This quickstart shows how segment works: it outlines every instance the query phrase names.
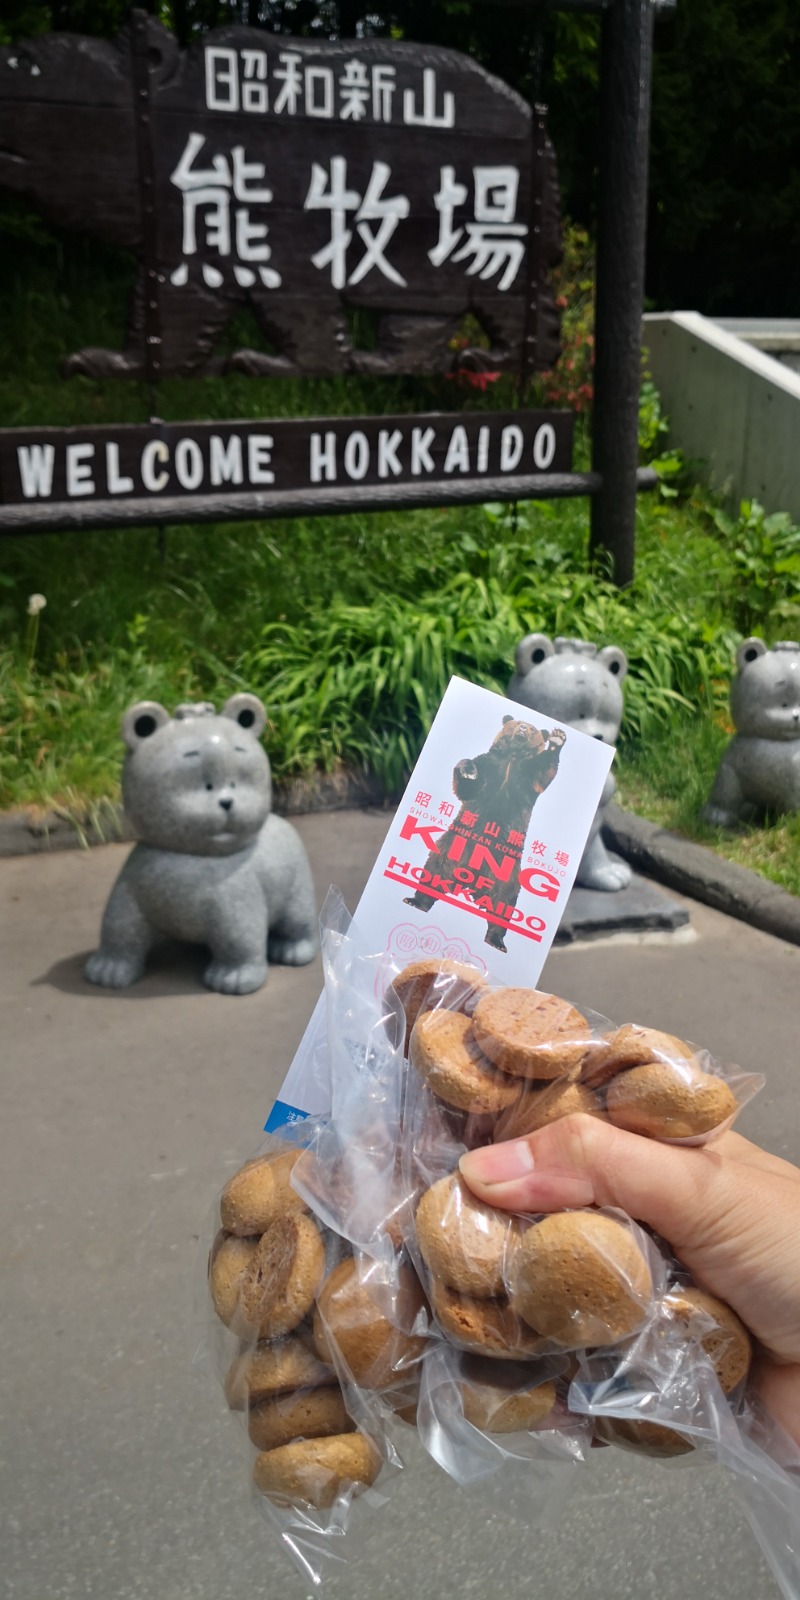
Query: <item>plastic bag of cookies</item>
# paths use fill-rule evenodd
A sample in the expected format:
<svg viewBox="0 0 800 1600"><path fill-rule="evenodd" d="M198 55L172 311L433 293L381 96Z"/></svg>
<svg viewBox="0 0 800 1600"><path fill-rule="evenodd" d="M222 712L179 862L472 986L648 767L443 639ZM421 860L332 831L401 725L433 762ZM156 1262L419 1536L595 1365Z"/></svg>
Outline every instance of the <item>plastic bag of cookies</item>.
<svg viewBox="0 0 800 1600"><path fill-rule="evenodd" d="M570 1491L572 1468L584 1460L591 1443L592 1425L588 1418L571 1414L566 1403L570 1367L564 1357L553 1356L523 1361L500 1361L464 1353L444 1340L436 1342L425 1355L417 1420L420 1436L431 1457L457 1482L464 1485L485 1481L501 1473L506 1483L518 1479L529 1489L528 1505L535 1512L537 1487L546 1490L541 1499L541 1509L551 1504L550 1488L558 1484L562 1495Z"/></svg>
<svg viewBox="0 0 800 1600"><path fill-rule="evenodd" d="M380 1474L385 1482L399 1463L383 1423L381 1406L369 1400L370 1379L378 1391L396 1354L394 1349L378 1372L379 1314L370 1321L353 1288L358 1273L347 1243L320 1221L291 1183L303 1147L271 1137L258 1155L244 1164L227 1182L218 1200L216 1232L208 1256L207 1283L213 1318L210 1340L229 1409L244 1425L250 1457L250 1475L256 1501L303 1572L318 1582L332 1540L331 1558L339 1564L341 1539L360 1496L374 1507L386 1497L373 1488ZM330 1345L329 1325L341 1332L350 1323L349 1359L357 1366L357 1380Z"/></svg>
<svg viewBox="0 0 800 1600"><path fill-rule="evenodd" d="M701 1144L730 1127L741 1108L763 1084L762 1077L722 1065L705 1049L653 1028L633 1023L616 1026L598 1013L582 1012L563 998L535 989L490 987L478 974L470 986L464 967L457 978L443 971L455 963L418 962L394 979L390 988L405 1007L408 1057L411 1065L441 1102L469 1119L469 1127L498 1140L521 1136L574 1111L607 1118L618 1126L662 1141Z"/></svg>

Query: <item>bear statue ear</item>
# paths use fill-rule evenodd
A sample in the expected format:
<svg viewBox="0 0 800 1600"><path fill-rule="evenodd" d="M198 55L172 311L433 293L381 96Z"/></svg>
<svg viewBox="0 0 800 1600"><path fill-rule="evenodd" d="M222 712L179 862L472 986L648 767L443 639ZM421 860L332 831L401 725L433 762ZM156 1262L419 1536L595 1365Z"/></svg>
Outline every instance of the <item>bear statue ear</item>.
<svg viewBox="0 0 800 1600"><path fill-rule="evenodd" d="M535 666L539 664L554 653L554 645L549 637L540 633L531 633L521 640L517 647L515 657L516 672L523 677Z"/></svg>
<svg viewBox="0 0 800 1600"><path fill-rule="evenodd" d="M232 719L256 738L260 737L266 725L266 712L262 703L255 695L248 693L238 693L229 698L222 708L221 715Z"/></svg>
<svg viewBox="0 0 800 1600"><path fill-rule="evenodd" d="M597 660L604 665L611 674L620 682L625 678L628 670L627 657L621 648L614 646L606 646L598 652Z"/></svg>
<svg viewBox="0 0 800 1600"><path fill-rule="evenodd" d="M126 711L121 726L121 737L129 751L133 752L142 742L150 737L159 729L171 720L168 711L157 702L145 701L136 704Z"/></svg>
<svg viewBox="0 0 800 1600"><path fill-rule="evenodd" d="M764 641L757 637L748 637L738 648L736 656L736 664L739 671L743 671L747 666L759 657L767 652L767 647Z"/></svg>

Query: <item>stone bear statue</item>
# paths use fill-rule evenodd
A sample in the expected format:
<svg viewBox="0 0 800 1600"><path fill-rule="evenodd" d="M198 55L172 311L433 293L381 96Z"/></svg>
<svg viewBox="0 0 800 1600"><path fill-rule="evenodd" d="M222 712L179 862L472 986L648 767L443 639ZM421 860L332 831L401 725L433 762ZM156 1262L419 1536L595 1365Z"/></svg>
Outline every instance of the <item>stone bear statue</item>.
<svg viewBox="0 0 800 1600"><path fill-rule="evenodd" d="M622 682L627 672L627 658L621 649L612 645L599 650L593 642L559 636L554 641L541 633L532 633L519 642L515 658L516 670L507 689L508 697L613 746L618 736L623 712ZM601 834L604 813L617 788L612 773L608 773L575 881L577 885L595 890L616 891L628 887L633 873L628 864L611 858L604 845Z"/></svg>
<svg viewBox="0 0 800 1600"><path fill-rule="evenodd" d="M779 640L770 650L759 637L750 637L741 644L736 655L737 672L730 687L731 714L736 731L722 757L709 800L700 812L705 821L715 826L730 827L756 818L764 812L782 813L800 810L800 642Z"/></svg>
<svg viewBox="0 0 800 1600"><path fill-rule="evenodd" d="M317 947L316 903L309 864L301 840L291 824L271 812L271 766L259 738L267 721L262 703L250 693L232 695L218 715L210 703L178 705L173 717L157 702L140 702L125 712L121 732L127 749L122 778L123 806L139 841L128 857L113 888L103 916L99 949L89 957L83 973L91 983L124 989L142 976L149 951L160 936L209 946L212 955L203 977L207 987L225 994L245 994L259 989L267 979L267 962L299 966L311 962Z"/></svg>
<svg viewBox="0 0 800 1600"><path fill-rule="evenodd" d="M534 804L557 774L561 750L567 737L562 729L542 730L506 714L489 750L458 761L453 770L452 789L461 804L459 811L427 857L425 869L441 893L454 893L454 867L467 861L469 848L477 847L485 859L488 825L491 843L497 837L507 866L497 890L500 909L487 920L486 943L505 953L504 926L497 916L507 919L515 907L519 893L522 850ZM404 903L426 913L437 903L438 896L420 889ZM483 892L489 883L487 860L483 877L479 876L469 895L482 905L488 897Z"/></svg>

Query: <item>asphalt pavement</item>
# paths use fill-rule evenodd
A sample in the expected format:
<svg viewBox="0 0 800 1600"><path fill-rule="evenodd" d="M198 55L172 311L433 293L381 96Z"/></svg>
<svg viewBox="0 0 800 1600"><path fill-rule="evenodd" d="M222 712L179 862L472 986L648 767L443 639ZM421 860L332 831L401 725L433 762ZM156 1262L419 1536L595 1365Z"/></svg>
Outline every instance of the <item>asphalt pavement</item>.
<svg viewBox="0 0 800 1600"><path fill-rule="evenodd" d="M256 1595L301 1600L312 1586L295 1572L251 1504L241 1442L210 1369L196 1361L198 1261L216 1195L227 1177L251 1153L321 986L320 966L274 970L258 995L228 999L202 989L200 951L165 950L139 985L119 994L93 989L80 976L111 885L129 845L0 860L3 1118L0 1188L4 1217L0 1306L0 1503L5 1523L1 1573L6 1595L16 1600L249 1600ZM665 1465L604 1450L579 1469L562 1517L539 1524L526 1500L459 1492L412 1442L385 1509L363 1522L359 1549L328 1591L335 1600L406 1600L410 1594L457 1600L491 1590L509 1600L647 1600L770 1600L779 1593L722 1471L688 1459ZM703 1043L717 1056L767 1074L767 1088L744 1110L740 1131L800 1164L797 1039L800 948L691 902L691 935L660 942L606 941L554 951L541 984L619 1021L640 1020ZM385 813L345 811L294 819L309 851L320 903L332 877L353 906L388 825Z"/></svg>

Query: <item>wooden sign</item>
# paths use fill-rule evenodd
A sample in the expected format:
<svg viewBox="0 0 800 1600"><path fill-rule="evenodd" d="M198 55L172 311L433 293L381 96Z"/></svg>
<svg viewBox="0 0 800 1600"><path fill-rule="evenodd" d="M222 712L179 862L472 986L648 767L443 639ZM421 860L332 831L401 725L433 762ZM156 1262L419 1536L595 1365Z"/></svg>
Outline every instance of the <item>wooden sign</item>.
<svg viewBox="0 0 800 1600"><path fill-rule="evenodd" d="M454 499L492 499L504 486L535 479L547 494L549 483L570 474L574 415L569 411L519 411L254 421L0 430L0 529L24 531L26 526L97 526L137 520L192 520L199 511L204 520L238 514L266 516L335 507L342 495L349 509L360 505L444 503Z"/></svg>
<svg viewBox="0 0 800 1600"><path fill-rule="evenodd" d="M135 252L141 265L126 349L88 349L73 353L65 365L68 373L151 378L232 370L254 374L425 373L448 371L465 359L454 343L469 313L484 336L474 359L497 371L550 367L558 352L558 317L546 276L559 251L557 183L543 108L530 109L513 90L455 51L385 40L322 41L276 37L237 25L210 33L187 52L152 16L137 11L116 44L56 32L0 51L0 182L31 200L55 223L85 230ZM253 313L269 349L220 351L226 325L244 307Z"/></svg>

